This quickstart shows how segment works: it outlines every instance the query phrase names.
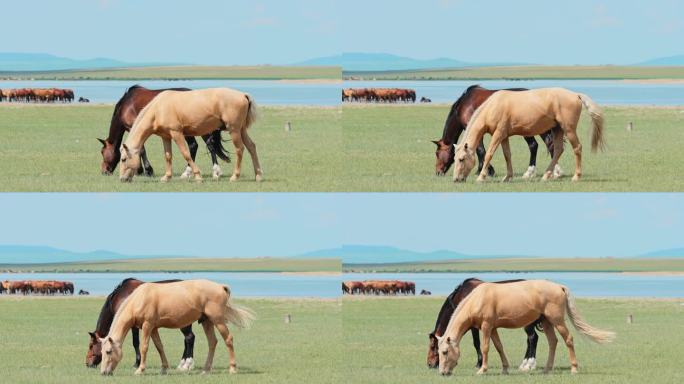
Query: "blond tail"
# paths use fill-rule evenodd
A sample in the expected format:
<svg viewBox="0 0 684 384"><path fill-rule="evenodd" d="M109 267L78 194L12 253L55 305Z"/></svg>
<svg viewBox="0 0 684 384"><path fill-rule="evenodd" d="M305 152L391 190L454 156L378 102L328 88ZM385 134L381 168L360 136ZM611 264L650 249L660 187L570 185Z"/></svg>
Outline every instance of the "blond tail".
<svg viewBox="0 0 684 384"><path fill-rule="evenodd" d="M605 148L605 144L603 132L604 124L604 119L602 110L590 97L584 94L577 94L580 100L589 113L592 121L592 152L596 152L599 148L602 152Z"/></svg>
<svg viewBox="0 0 684 384"><path fill-rule="evenodd" d="M247 97L248 103L248 111L245 123L245 127L244 128L245 130L249 128L257 119L257 106L253 99L249 95L245 94L246 99Z"/></svg>
<svg viewBox="0 0 684 384"><path fill-rule="evenodd" d="M566 295L566 305L569 318L574 327L581 333L589 338L596 343L603 344L611 342L615 339L616 336L614 332L602 330L591 326L584 320L575 305L574 299L571 295L570 290L566 287L562 287Z"/></svg>
<svg viewBox="0 0 684 384"><path fill-rule="evenodd" d="M249 328L251 324L256 318L255 313L251 310L245 307L238 306L228 302L225 313L227 322L235 325L240 328Z"/></svg>

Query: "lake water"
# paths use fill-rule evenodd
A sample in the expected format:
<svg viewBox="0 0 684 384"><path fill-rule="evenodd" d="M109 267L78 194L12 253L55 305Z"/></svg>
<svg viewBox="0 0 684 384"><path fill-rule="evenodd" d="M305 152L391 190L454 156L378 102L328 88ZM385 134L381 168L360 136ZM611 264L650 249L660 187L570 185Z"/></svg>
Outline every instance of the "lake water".
<svg viewBox="0 0 684 384"><path fill-rule="evenodd" d="M485 281L496 281L516 279L547 279L568 286L574 295L580 297L625 297L684 298L684 276L656 276L634 275L618 273L568 273L562 272L554 273L432 273L369 274L347 273L343 275L343 280L390 280L394 279L412 281L416 283L417 294L422 289L431 291L433 295L449 295L456 286L468 277L476 277Z"/></svg>
<svg viewBox="0 0 684 384"><path fill-rule="evenodd" d="M218 87L226 87L235 89L251 94L259 105L301 105L332 106L340 104L340 84L332 83L313 83L269 80L182 80L174 81L162 80L140 81L86 80L88 81L0 81L0 89L9 88L65 88L74 89L76 100L80 97L88 98L92 103L116 103L128 88L136 83L148 88L155 89L183 87L193 89L200 89Z"/></svg>
<svg viewBox="0 0 684 384"><path fill-rule="evenodd" d="M498 80L496 81L345 81L343 85L346 88L410 88L416 90L418 100L424 96L438 103L453 103L470 85L479 84L488 89L561 87L589 95L595 102L605 105L650 105L665 106L684 105L684 83L668 84L650 84L621 81L597 80L546 80L512 81Z"/></svg>
<svg viewBox="0 0 684 384"><path fill-rule="evenodd" d="M145 281L156 281L172 279L207 279L230 286L232 294L236 297L301 297L334 298L340 294L340 276L330 275L315 276L311 275L298 275L275 273L232 273L210 272L208 273L34 273L0 274L0 281L9 280L49 280L70 281L74 283L76 292L81 289L89 291L91 295L108 295L124 278L133 277Z"/></svg>

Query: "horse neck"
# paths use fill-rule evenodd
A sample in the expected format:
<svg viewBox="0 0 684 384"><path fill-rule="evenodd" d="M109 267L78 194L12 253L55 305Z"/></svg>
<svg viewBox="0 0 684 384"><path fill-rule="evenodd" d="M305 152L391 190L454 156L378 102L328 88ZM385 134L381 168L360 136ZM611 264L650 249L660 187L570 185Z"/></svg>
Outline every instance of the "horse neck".
<svg viewBox="0 0 684 384"><path fill-rule="evenodd" d="M109 332L107 337L110 337L115 341L120 343L123 342L127 334L133 326L134 320L130 310L130 306L126 304L130 301L127 299L117 313L114 318Z"/></svg>
<svg viewBox="0 0 684 384"><path fill-rule="evenodd" d="M447 145L451 145L455 143L462 132L465 128L465 124L461 120L460 115L462 114L460 113L462 102L460 98L453 106L446 120L441 141Z"/></svg>
<svg viewBox="0 0 684 384"><path fill-rule="evenodd" d="M151 129L146 128L143 119L146 117L143 117L137 126L135 125L131 128L130 132L126 141L126 145L131 149L140 149L144 143L152 134Z"/></svg>
<svg viewBox="0 0 684 384"><path fill-rule="evenodd" d="M469 314L467 312L466 303L465 299L461 304L461 305L452 317L443 336L444 337L450 337L454 340L456 345L458 346L463 336L472 326Z"/></svg>
<svg viewBox="0 0 684 384"><path fill-rule="evenodd" d="M453 302L454 296L456 294L456 290L448 296L442 306L438 315L437 321L435 325L434 334L438 336L442 336L446 330L447 326L454 311L456 306Z"/></svg>

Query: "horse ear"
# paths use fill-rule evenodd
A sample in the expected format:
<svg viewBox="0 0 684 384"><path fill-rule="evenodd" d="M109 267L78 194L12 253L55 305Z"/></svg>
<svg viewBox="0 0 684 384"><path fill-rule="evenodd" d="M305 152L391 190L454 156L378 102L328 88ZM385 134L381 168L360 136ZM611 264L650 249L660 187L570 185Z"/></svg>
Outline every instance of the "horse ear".
<svg viewBox="0 0 684 384"><path fill-rule="evenodd" d="M436 140L432 140L430 141L438 147L440 147L440 142Z"/></svg>
<svg viewBox="0 0 684 384"><path fill-rule="evenodd" d="M90 338L96 339L97 337L95 333L93 332L88 332L88 334L92 337Z"/></svg>
<svg viewBox="0 0 684 384"><path fill-rule="evenodd" d="M124 144L126 143L122 144L122 146L127 152L129 150L126 144Z"/></svg>
<svg viewBox="0 0 684 384"><path fill-rule="evenodd" d="M441 342L443 338L443 336L434 335L434 337L439 341L437 342Z"/></svg>
<svg viewBox="0 0 684 384"><path fill-rule="evenodd" d="M104 146L106 146L106 141L102 139L98 138L96 139Z"/></svg>

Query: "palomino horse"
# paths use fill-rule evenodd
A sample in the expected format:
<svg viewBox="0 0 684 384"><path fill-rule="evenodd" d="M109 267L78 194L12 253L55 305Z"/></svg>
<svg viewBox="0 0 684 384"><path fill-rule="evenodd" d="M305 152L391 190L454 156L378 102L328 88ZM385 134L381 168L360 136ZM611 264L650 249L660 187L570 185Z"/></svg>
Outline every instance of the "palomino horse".
<svg viewBox="0 0 684 384"><path fill-rule="evenodd" d="M256 146L247 133L248 129L256 119L256 106L250 96L244 93L226 88L215 88L191 91L165 91L158 95L141 111L134 124L126 141L121 148L120 180L131 181L140 164L140 152L146 140L153 134L161 136L164 146L166 165L166 171L161 181L168 181L172 176L171 139L175 141L185 159L191 168L196 181L202 181L200 171L191 156L183 136L206 135L218 129L228 129L236 151L237 159L230 181L236 181L240 175L244 147L246 146L251 156L257 182L262 180L262 173L256 150Z"/></svg>
<svg viewBox="0 0 684 384"><path fill-rule="evenodd" d="M484 283L475 288L462 302L452 315L443 336L437 338L440 356L439 370L442 375L450 375L457 364L460 356L460 342L464 334L472 327L479 328L483 334L482 344L483 362L477 374L484 374L487 370L490 337L501 358L504 375L508 370L509 365L496 329L500 328L521 328L542 317L542 326L549 344L548 358L544 372L547 373L553 368L557 339L553 328L557 329L568 348L572 374L578 372L573 339L565 323L566 312L574 327L581 333L598 343L607 343L614 339L615 333L592 327L582 318L567 287L545 280L529 280L506 284Z"/></svg>
<svg viewBox="0 0 684 384"><path fill-rule="evenodd" d="M253 313L246 309L238 307L230 303L230 288L207 280L189 280L164 284L146 283L137 288L123 303L114 318L108 335L101 339L103 353L101 369L102 375L111 375L123 356L122 344L129 330L133 327L142 329L141 359L136 374L142 374L145 369L150 337L161 356L163 374L169 366L158 331L159 328L182 328L202 318L202 324L208 340L209 347L204 372L210 372L212 365L217 342L214 330L216 326L227 347L230 358L230 373L237 373L232 337L226 323L231 323L239 327L246 327L254 318Z"/></svg>
<svg viewBox="0 0 684 384"><path fill-rule="evenodd" d="M112 322L114 317L124 300L136 289L145 282L131 278L127 278L120 283L107 297L100 313L96 326L95 331L89 332L90 338L88 350L86 357L86 366L92 368L98 367L102 359L102 347L100 339L109 333ZM194 363L193 356L193 352L195 336L192 331L192 325L188 325L180 329L184 336L185 348L180 362L177 369L182 370L190 370ZM139 329L134 327L132 330L132 340L136 356L135 367L139 366L140 362L139 337ZM177 282L181 280L165 280L156 283L166 283ZM85 291L81 290L80 294Z"/></svg>
<svg viewBox="0 0 684 384"><path fill-rule="evenodd" d="M140 111L156 96L167 89L154 90L145 88L139 85L134 85L128 89L116 104L112 116L107 139L98 139L102 145L101 153L103 160L101 164L101 173L109 176L115 169L120 160L120 147L125 132L130 130ZM202 137L206 144L212 160L213 177L217 178L221 176L221 170L217 160L217 156L227 162L231 161L221 143L221 132L217 130ZM148 159L143 145L141 151L142 164L137 173L153 177L154 171ZM191 157L195 160L198 147L195 137L186 135L185 139L190 149ZM188 166L181 177L189 177L191 170ZM172 88L169 90L188 91L188 88Z"/></svg>
<svg viewBox="0 0 684 384"><path fill-rule="evenodd" d="M458 305L478 286L485 282L475 278L468 278L461 283L445 300L439 312L433 332L429 334L429 346L427 358L427 364L429 368L437 368L439 364L439 358L437 338L443 335L454 311L455 311ZM536 352L538 336L534 329L539 327L542 319L539 319L524 328L527 335L527 349L522 363L518 369L525 371L533 370L536 366ZM470 329L473 340L473 344L477 354L477 368L482 367L482 356L478 329L474 327ZM509 280L493 282L497 284L503 284L522 281L525 280Z"/></svg>
<svg viewBox="0 0 684 384"><path fill-rule="evenodd" d="M445 175L453 163L455 151L453 144L457 143L461 134L465 129L474 112L493 94L499 91L486 89L475 84L466 89L459 99L453 103L444 125L442 139L433 142L437 147L435 154L436 158L435 172L439 176ZM538 144L534 136L525 136L524 138L528 145L530 156L528 170L524 173L523 178L532 178L536 172L536 164ZM539 135L545 144L549 152L553 157L553 135L551 130ZM478 174L482 169L485 151L482 140L477 145L476 153L478 158ZM490 165L487 171L491 177L495 174L494 168ZM529 90L524 88L510 88L506 91L524 91ZM553 172L559 175L563 172L558 165Z"/></svg>
<svg viewBox="0 0 684 384"><path fill-rule="evenodd" d="M510 147L508 137L515 135L530 136L540 134L554 128L554 153L550 164L544 173L543 180L549 180L563 150L563 137L565 136L572 146L575 154L576 166L572 181L578 181L582 175L581 160L581 145L576 131L583 105L588 111L592 121L592 152L604 147L603 128L604 123L602 110L588 96L561 88L544 88L533 90L516 92L506 91L499 91L484 102L473 115L468 124L462 145L456 145L454 177L454 182L464 182L475 164L475 155L473 150L482 140L485 133L490 133L492 138L485 156L484 167L477 180L484 181L487 176L486 170L497 147L501 144L507 164L507 174L503 181L510 181L513 176Z"/></svg>

